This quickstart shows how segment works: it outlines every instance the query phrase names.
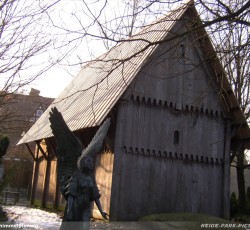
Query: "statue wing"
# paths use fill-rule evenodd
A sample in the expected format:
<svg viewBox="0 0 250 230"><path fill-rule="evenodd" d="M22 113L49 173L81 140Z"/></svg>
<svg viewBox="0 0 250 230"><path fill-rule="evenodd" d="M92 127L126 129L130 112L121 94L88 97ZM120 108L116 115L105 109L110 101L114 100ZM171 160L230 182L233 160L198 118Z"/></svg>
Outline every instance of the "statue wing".
<svg viewBox="0 0 250 230"><path fill-rule="evenodd" d="M49 120L51 124L50 126L55 137L57 144L56 152L57 162L57 174L61 190L63 190L69 179L77 168L77 160L79 156L81 156L83 148L81 143L79 140L68 127L61 113L55 107L51 109Z"/></svg>
<svg viewBox="0 0 250 230"><path fill-rule="evenodd" d="M84 157L88 155L89 156L95 157L96 155L101 149L103 142L104 139L107 134L108 130L110 126L110 118L107 118L104 122L100 127L93 138L89 144L84 150L79 158L77 163L80 170L81 166L81 161Z"/></svg>

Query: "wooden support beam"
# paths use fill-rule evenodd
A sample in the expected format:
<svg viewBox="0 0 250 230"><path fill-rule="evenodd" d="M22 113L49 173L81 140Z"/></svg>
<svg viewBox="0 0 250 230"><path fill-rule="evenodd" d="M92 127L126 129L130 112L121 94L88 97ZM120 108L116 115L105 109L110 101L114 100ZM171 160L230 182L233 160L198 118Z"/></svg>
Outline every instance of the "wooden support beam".
<svg viewBox="0 0 250 230"><path fill-rule="evenodd" d="M35 159L34 163L35 165L33 173L32 189L31 194L31 204L34 204L35 196L35 194L37 186L38 178L39 168L40 158L38 158L38 152L39 152L37 148L36 156L34 157Z"/></svg>
<svg viewBox="0 0 250 230"><path fill-rule="evenodd" d="M42 157L41 155L37 160L36 158L37 163L39 163L43 161L44 159L43 155Z"/></svg>
<svg viewBox="0 0 250 230"><path fill-rule="evenodd" d="M46 160L47 165L46 166L45 178L43 190L42 205L43 208L47 207L46 206L48 194L49 188L50 175L51 169L51 158L48 156Z"/></svg>
<svg viewBox="0 0 250 230"><path fill-rule="evenodd" d="M34 170L33 174L34 173L32 186L31 199L31 204L34 204L35 196L37 185L38 178L39 168L39 163L37 162L35 162L35 166Z"/></svg>
<svg viewBox="0 0 250 230"><path fill-rule="evenodd" d="M28 150L34 161L36 161L35 154L36 153L33 153L29 145L27 144L29 143L25 143L26 146Z"/></svg>
<svg viewBox="0 0 250 230"><path fill-rule="evenodd" d="M52 141L51 139L47 139L46 142L47 146L48 144L49 150L48 149L49 153L49 157L50 163L49 162L50 166L50 169L51 171L51 161L56 158L56 150L55 146ZM56 209L60 208L59 207L60 188L59 183L57 176L56 174L56 185L55 185L56 187L54 195L53 206ZM46 168L46 173L47 173L47 169ZM48 174L49 173L51 172L49 170ZM44 199L46 200L46 196ZM49 188L49 183L48 186ZM46 183L48 183L47 181ZM48 164L47 165L48 167ZM47 175L46 176L47 178ZM47 191L48 193L48 190Z"/></svg>
<svg viewBox="0 0 250 230"><path fill-rule="evenodd" d="M55 158L56 156L56 148L51 139L49 138L50 139L46 139L46 145L49 147L50 151L49 149L50 153L50 156L51 160Z"/></svg>
<svg viewBox="0 0 250 230"><path fill-rule="evenodd" d="M60 193L60 188L58 178L57 176L56 181L56 189L54 199L54 208L57 209L59 208L59 199L61 192Z"/></svg>
<svg viewBox="0 0 250 230"><path fill-rule="evenodd" d="M39 163L44 159L45 159L47 164L46 167L45 179L43 188L42 203L42 207L44 207L46 206L48 190L49 188L49 180L51 168L51 160L50 155L48 152L48 157L45 152L41 146L39 141L35 141L35 142L37 146L37 154L36 163L35 167L33 184L32 193L31 202L34 203L36 187L37 187L37 183L39 171ZM41 155L38 159L38 155L39 151L41 152L42 156Z"/></svg>
<svg viewBox="0 0 250 230"><path fill-rule="evenodd" d="M48 158L46 155L46 154L42 148L39 141L35 141L36 144L39 150L47 161Z"/></svg>

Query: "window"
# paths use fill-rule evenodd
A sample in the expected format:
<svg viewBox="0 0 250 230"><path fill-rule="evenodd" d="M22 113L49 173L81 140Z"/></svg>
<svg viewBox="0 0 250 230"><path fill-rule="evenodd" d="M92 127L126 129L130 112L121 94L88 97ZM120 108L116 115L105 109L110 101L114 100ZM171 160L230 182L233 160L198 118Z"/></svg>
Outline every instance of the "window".
<svg viewBox="0 0 250 230"><path fill-rule="evenodd" d="M174 144L179 144L179 131L175 130L177 131L174 131Z"/></svg>
<svg viewBox="0 0 250 230"><path fill-rule="evenodd" d="M43 114L43 110L39 109L36 111L36 115L39 117Z"/></svg>
<svg viewBox="0 0 250 230"><path fill-rule="evenodd" d="M184 44L181 44L180 47L181 58L185 58L186 55L185 46Z"/></svg>
<svg viewBox="0 0 250 230"><path fill-rule="evenodd" d="M35 122L36 121L40 118L44 111L42 107L40 105L39 108L35 111L33 115L30 119L29 121L31 122Z"/></svg>
<svg viewBox="0 0 250 230"><path fill-rule="evenodd" d="M34 117L31 117L29 121L31 122L35 122L36 120L37 119L33 116Z"/></svg>

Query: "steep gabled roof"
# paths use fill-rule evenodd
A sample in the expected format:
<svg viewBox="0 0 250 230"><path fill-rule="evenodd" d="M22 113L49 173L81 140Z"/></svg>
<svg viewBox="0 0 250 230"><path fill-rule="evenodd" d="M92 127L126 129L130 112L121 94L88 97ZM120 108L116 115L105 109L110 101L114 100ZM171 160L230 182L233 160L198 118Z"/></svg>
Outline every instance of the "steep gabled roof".
<svg viewBox="0 0 250 230"><path fill-rule="evenodd" d="M152 52L156 49L157 45L152 45L152 43L162 40L171 29L177 20L184 14L188 7L174 11L170 14L144 29L136 35L117 45L97 59L84 66L79 73L52 104L51 107L56 106L63 115L70 129L73 131L88 127L91 127L99 125L117 102L148 58ZM20 141L19 144L33 141L52 136L48 118L50 107L29 131Z"/></svg>
<svg viewBox="0 0 250 230"><path fill-rule="evenodd" d="M74 131L89 127L100 125L107 115L123 94L143 66L160 43L169 33L177 21L182 20L185 13L190 9L193 17L197 19L198 14L192 4L187 4L186 6L174 11L147 27L137 34L112 48L112 49L97 59L84 66L79 73L51 105L52 107L56 106L63 115L70 129ZM50 106L39 120L33 126L20 141L18 144L26 143L53 136L51 131L48 117L49 117ZM223 88L226 88L225 95L226 101L230 106L239 108L237 101L234 94L227 95L231 88L225 76L223 79ZM240 139L250 139L250 132L247 125L247 129L237 131ZM246 121L240 109L234 111L238 112L235 117L245 127ZM222 74L223 70L216 57L213 67L221 72ZM209 51L204 50L208 54L215 53L212 45L209 41L208 47ZM201 29L201 36L207 35L204 29ZM241 136L244 130L244 134Z"/></svg>

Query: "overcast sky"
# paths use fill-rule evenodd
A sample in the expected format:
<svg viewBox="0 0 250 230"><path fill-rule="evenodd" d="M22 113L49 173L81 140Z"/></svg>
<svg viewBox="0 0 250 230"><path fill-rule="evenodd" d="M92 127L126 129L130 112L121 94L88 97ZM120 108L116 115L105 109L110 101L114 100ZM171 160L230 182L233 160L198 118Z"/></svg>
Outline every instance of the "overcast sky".
<svg viewBox="0 0 250 230"><path fill-rule="evenodd" d="M48 72L43 74L40 78L36 80L30 85L26 87L25 86L25 91L29 92L31 88L34 88L39 90L40 91L40 95L46 97L56 98L70 82L73 78L73 74L72 76L64 70L61 68L55 67L49 71Z"/></svg>

